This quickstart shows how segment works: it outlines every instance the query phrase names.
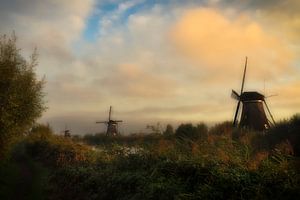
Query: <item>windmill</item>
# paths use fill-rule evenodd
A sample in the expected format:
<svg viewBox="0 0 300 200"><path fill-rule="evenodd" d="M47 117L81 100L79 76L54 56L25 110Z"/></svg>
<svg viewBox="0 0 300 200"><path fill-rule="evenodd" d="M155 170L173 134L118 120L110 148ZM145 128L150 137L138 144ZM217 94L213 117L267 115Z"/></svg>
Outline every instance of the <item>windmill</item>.
<svg viewBox="0 0 300 200"><path fill-rule="evenodd" d="M247 67L247 56L246 58L244 70L240 94L233 90L232 91L231 97L236 100L238 101L237 106L235 113L233 124L234 127L237 127L238 123L238 118L241 104L242 102L242 105L240 121L239 125L242 127L246 127L251 128L255 130L262 131L268 129L271 125L275 124L275 121L265 100L265 96L255 91L250 91L244 92L244 86ZM264 105L271 119L271 120L268 119L266 114L265 112Z"/></svg>
<svg viewBox="0 0 300 200"><path fill-rule="evenodd" d="M62 131L60 132L64 134L62 135L67 138L70 137L71 137L71 133L70 129L67 128L67 125L65 125L65 129Z"/></svg>
<svg viewBox="0 0 300 200"><path fill-rule="evenodd" d="M98 121L95 123L103 123L107 125L107 129L106 134L108 136L115 136L119 134L118 131L118 123L120 122L124 122L121 120L112 120L111 117L112 110L112 106L110 106L109 112L109 116L108 121Z"/></svg>

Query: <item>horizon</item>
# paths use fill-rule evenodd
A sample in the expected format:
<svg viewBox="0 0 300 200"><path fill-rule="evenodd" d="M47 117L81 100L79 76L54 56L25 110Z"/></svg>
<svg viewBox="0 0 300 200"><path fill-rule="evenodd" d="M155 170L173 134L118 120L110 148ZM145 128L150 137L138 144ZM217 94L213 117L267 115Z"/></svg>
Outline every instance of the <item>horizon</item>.
<svg viewBox="0 0 300 200"><path fill-rule="evenodd" d="M18 39L17 44L26 59L37 46L39 56L36 70L39 77L46 76L45 92L48 109L38 122L49 123L56 133L63 131L66 125L73 135L100 132L105 131L105 126L94 123L98 120L107 120L109 105L113 106L113 118L122 120L120 132L127 133L146 131L146 125L159 122L163 125L170 124L174 126L186 122L197 123L202 122L210 124L233 120L236 103L230 96L232 90L240 90L245 57L248 56L248 66L245 84L245 91L258 91L266 96L277 95L266 100L276 121L286 119L300 112L300 57L300 40L299 35L300 31L300 2L296 0L275 1L199 0L184 2L177 0L173 1L139 0L90 0L86 1L74 0L71 5L67 0L59 1L46 0L42 2L34 0L23 1L19 0L4 0L0 8L1 23L0 21L1 34L11 34L14 30Z"/></svg>

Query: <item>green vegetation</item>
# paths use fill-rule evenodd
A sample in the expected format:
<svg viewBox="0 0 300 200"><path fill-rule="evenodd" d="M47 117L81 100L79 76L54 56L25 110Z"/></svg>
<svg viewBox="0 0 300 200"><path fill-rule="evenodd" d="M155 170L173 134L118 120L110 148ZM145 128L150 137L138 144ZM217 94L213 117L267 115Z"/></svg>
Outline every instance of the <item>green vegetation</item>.
<svg viewBox="0 0 300 200"><path fill-rule="evenodd" d="M25 140L26 148L29 155L50 167L52 172L48 180L48 186L45 191L49 199L294 199L300 195L299 152L294 150L298 148L289 140L292 138L299 142L300 116L294 116L291 120L282 122L272 129L265 133L254 132L250 130L233 130L228 127L228 122L216 125L208 130L205 125L200 126L186 125L179 126L173 135L160 135L156 134L144 136L140 135L113 137L106 137L102 135L90 135L83 138L80 144L77 137L75 142L69 138L65 138L51 134L44 134L50 131L46 126L42 128L38 132L34 131ZM194 132L190 135L184 130L185 135L181 135L182 127L187 127L188 130L198 129L198 137ZM96 149L81 143L85 141L95 144L99 142ZM282 136L281 131L287 133Z"/></svg>

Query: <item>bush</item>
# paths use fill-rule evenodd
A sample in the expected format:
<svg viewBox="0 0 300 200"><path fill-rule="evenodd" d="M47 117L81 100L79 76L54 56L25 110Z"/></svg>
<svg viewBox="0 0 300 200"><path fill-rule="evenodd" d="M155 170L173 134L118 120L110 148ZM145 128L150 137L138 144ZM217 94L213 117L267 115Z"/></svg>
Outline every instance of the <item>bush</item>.
<svg viewBox="0 0 300 200"><path fill-rule="evenodd" d="M200 139L206 139L207 137L208 130L207 126L203 123L201 123L196 126L194 126L190 123L186 124L181 124L176 130L175 134L178 138L195 140Z"/></svg>
<svg viewBox="0 0 300 200"><path fill-rule="evenodd" d="M285 120L278 123L267 132L265 136L265 140L269 142L269 148L271 149L275 147L277 145L283 142L287 142L290 143L293 148L294 154L298 156L300 155L300 115L296 114L288 120Z"/></svg>
<svg viewBox="0 0 300 200"><path fill-rule="evenodd" d="M166 127L166 129L163 134L165 136L172 136L174 134L174 130L172 125L168 124Z"/></svg>
<svg viewBox="0 0 300 200"><path fill-rule="evenodd" d="M56 166L76 165L83 164L88 162L92 162L94 158L92 150L87 146L80 144L74 142L68 138L63 137L54 135L48 132L49 131L48 126L39 126L38 130L39 129L45 131L34 132L30 134L26 140L26 144L27 150L30 155L43 162L51 166ZM36 128L32 130L36 130Z"/></svg>
<svg viewBox="0 0 300 200"><path fill-rule="evenodd" d="M220 123L215 125L210 129L209 134L216 135L225 135L229 136L229 135L231 136L233 129L233 127L232 122L226 121L227 122Z"/></svg>

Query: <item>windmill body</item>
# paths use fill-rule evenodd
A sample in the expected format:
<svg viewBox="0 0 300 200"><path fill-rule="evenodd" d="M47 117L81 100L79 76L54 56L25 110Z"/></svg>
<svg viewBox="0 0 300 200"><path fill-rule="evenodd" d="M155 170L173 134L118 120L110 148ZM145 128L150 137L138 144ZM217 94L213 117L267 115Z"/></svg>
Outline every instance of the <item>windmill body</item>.
<svg viewBox="0 0 300 200"><path fill-rule="evenodd" d="M238 126L238 117L240 110L240 105L242 102L241 116L239 121L239 126L244 127L245 127L259 131L262 131L268 129L272 123L275 124L275 122L265 100L265 96L255 91L252 91L244 92L244 87L247 65L247 57L246 59L244 71L242 85L241 89L240 94L233 90L232 91L231 97L237 100L238 101L236 110L233 123L233 126ZM272 121L268 120L265 110L266 107L268 112L268 113L272 120Z"/></svg>
<svg viewBox="0 0 300 200"><path fill-rule="evenodd" d="M242 110L240 122L240 126L244 127L248 127L253 129L255 130L262 131L269 128L271 126L270 125L265 112L263 103L265 100L263 95L257 92L243 92L240 98L240 99L242 103Z"/></svg>
<svg viewBox="0 0 300 200"><path fill-rule="evenodd" d="M71 135L70 130L64 130L64 137L71 137Z"/></svg>
<svg viewBox="0 0 300 200"><path fill-rule="evenodd" d="M118 122L122 122L121 121L117 121L111 120L107 123L107 130L106 135L108 135L115 136L119 134L118 129Z"/></svg>
<svg viewBox="0 0 300 200"><path fill-rule="evenodd" d="M111 117L112 110L112 106L110 106L109 115L108 121L100 121L95 123L103 123L107 125L107 129L106 134L108 136L115 136L119 134L118 129L118 123L120 122L124 122L121 120L112 120Z"/></svg>

